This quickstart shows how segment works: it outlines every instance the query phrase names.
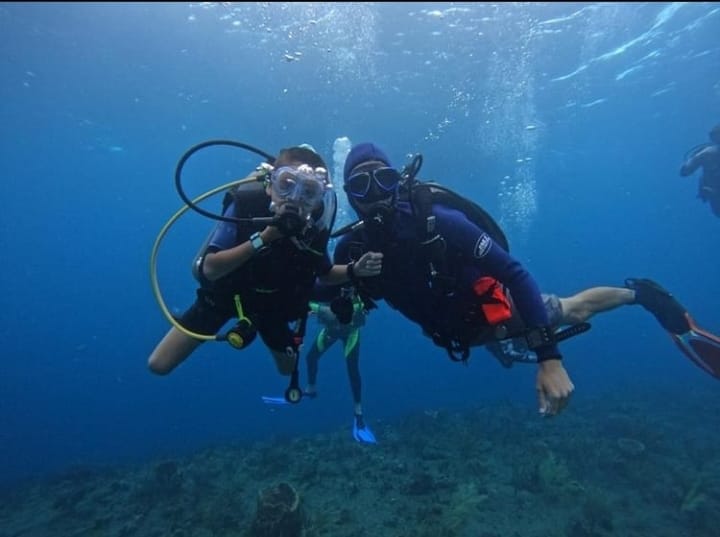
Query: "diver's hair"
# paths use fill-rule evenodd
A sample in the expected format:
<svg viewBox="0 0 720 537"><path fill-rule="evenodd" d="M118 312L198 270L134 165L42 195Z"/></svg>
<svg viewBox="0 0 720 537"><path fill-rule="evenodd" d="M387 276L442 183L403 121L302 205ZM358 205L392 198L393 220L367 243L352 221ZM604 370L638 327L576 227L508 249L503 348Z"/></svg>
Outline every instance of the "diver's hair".
<svg viewBox="0 0 720 537"><path fill-rule="evenodd" d="M709 138L715 143L720 144L720 124L718 124L711 128L711 129L709 133Z"/></svg>
<svg viewBox="0 0 720 537"><path fill-rule="evenodd" d="M304 147L293 146L288 148L281 149L273 165L277 168L283 166L298 163L308 164L314 168L321 167L327 169L327 167L324 161L320 155L309 149Z"/></svg>

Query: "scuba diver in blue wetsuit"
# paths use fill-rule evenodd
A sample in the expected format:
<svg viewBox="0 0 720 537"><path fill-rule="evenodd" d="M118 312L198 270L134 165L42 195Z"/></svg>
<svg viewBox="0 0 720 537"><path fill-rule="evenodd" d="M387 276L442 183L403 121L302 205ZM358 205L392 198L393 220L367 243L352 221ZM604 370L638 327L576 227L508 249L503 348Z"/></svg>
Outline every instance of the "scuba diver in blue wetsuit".
<svg viewBox="0 0 720 537"><path fill-rule="evenodd" d="M713 127L709 133L710 143L701 144L688 151L680 170L680 175L684 177L691 176L698 168L703 167L703 173L698 186L698 198L705 202L709 202L714 215L720 218L720 124Z"/></svg>
<svg viewBox="0 0 720 537"><path fill-rule="evenodd" d="M574 387L563 365L558 342L590 327L584 321L592 314L627 304L638 303L653 313L684 351L706 371L716 376L720 375L720 340L696 327L687 313L668 292L650 280L628 279L626 288L596 288L564 302L541 295L533 276L510 254L506 238L495 222L481 208L435 183L420 182L415 178L422 160L417 157L401 171L394 168L384 151L370 142L353 146L345 163L343 184L350 203L360 220L334 233L341 236L335 250L335 263L351 263L355 259L381 264L381 275L360 280L349 270L351 281L363 299L382 300L413 322L455 361L468 360L470 348L506 341L521 340L538 366L536 385L540 413L553 416L565 407ZM577 323L558 333L558 325L566 322ZM521 349L518 353L526 361L527 354Z"/></svg>
<svg viewBox="0 0 720 537"><path fill-rule="evenodd" d="M361 296L373 300L381 299L419 326L424 334L445 350L451 359L461 361L468 359L471 346L482 345L493 337L494 327L512 317L511 305L503 293L503 286L509 289L519 313L526 322L533 349L538 357L537 393L540 412L553 415L565 408L574 387L561 361L561 356L552 332L537 284L528 271L501 246L504 236L489 217L481 224L470 220L467 212L441 201L447 199L459 201L437 186L424 186L415 182L420 161L414 160L409 169L397 171L383 150L374 144L362 142L351 149L344 166L344 187L350 203L361 221L338 232L343 233L335 249L335 262L351 263L372 252L365 262L381 263L381 275L360 280L351 278Z"/></svg>
<svg viewBox="0 0 720 537"><path fill-rule="evenodd" d="M325 352L338 341L342 341L348 376L354 404L353 437L357 442L376 443L376 438L364 420L362 405L362 382L359 368L360 348L360 329L365 323L367 311L360 297L356 295L351 287L342 290L343 296L337 297L329 303L317 302L310 302L311 312L315 314L319 323L322 327L306 356L308 381L304 396L312 398L317 397L317 388L318 362Z"/></svg>

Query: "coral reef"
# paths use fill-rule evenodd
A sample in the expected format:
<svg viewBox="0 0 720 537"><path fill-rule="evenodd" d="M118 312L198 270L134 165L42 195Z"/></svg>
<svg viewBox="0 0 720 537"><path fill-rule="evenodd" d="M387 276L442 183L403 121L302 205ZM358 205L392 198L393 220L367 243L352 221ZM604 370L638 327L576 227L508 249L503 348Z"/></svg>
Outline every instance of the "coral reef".
<svg viewBox="0 0 720 537"><path fill-rule="evenodd" d="M714 537L720 524L720 457L712 447L720 441L720 426L708 427L709 417L699 410L716 407L717 394L697 391L688 396L658 400L644 393L631 401L625 393L614 402L612 394L596 401L575 402L567 412L554 420L539 419L532 409L503 404L454 411L440 408L373 425L380 444L369 446L356 444L346 431L219 446L184 457L168 458L122 467L73 468L63 475L9 487L0 492L0 537L75 535L94 537L494 537L514 536L605 537L613 536ZM685 414L677 401L697 409Z"/></svg>

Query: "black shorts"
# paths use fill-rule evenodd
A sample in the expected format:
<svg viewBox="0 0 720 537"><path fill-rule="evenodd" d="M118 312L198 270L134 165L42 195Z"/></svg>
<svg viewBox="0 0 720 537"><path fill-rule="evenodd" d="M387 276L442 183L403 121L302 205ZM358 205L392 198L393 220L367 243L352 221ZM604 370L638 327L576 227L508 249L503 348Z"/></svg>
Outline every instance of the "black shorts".
<svg viewBox="0 0 720 537"><path fill-rule="evenodd" d="M222 329L224 325L233 319L238 319L233 296L217 296L210 291L200 288L197 292L196 300L189 309L185 311L178 321L187 330L204 335L215 335ZM293 347L294 335L287 322L280 313L265 311L262 315L249 311L243 311L257 329L259 335L267 347L274 351L284 352L288 346Z"/></svg>

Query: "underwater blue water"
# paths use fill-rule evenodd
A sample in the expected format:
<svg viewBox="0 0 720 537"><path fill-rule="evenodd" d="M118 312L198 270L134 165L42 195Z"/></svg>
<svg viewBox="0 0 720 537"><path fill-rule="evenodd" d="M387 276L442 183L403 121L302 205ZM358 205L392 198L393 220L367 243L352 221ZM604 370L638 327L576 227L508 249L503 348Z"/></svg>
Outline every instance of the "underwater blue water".
<svg viewBox="0 0 720 537"><path fill-rule="evenodd" d="M434 178L475 199L503 223L514 253L528 266L544 290L565 296L591 285L621 285L626 276L653 277L674 292L705 328L720 331L719 220L695 197L698 177L680 178L677 173L686 149L707 140L707 132L720 118L720 7L712 3L552 4L230 3L76 3L0 4L0 170L2 306L0 376L0 484L60 472L75 465L129 461L189 452L213 444L351 427L352 404L339 348L322 359L318 399L292 408L263 406L260 395L280 395L286 386L260 342L242 353L218 343L207 344L169 377L155 377L146 370L147 357L169 326L152 294L149 273L150 250L162 226L182 204L172 184L176 161L188 147L207 139L224 138L246 142L273 153L288 145L310 142L330 161L336 137L380 143L399 167L416 151L424 154L423 178ZM453 363L398 314L384 307L372 313L362 336L363 405L369 423L442 406L460 408L503 399L534 406L534 366L503 369L479 349L467 368ZM683 357L649 314L634 306L594 318L592 331L562 346L578 399L656 386L659 396L711 385L719 395L708 403L708 426L717 427L720 386ZM158 275L164 299L173 313L185 310L195 296L189 263L214 222L190 213L172 227L159 252ZM186 186L193 196L246 174L259 160L235 149L212 149L189 163ZM216 197L205 206L215 211L221 202Z"/></svg>

